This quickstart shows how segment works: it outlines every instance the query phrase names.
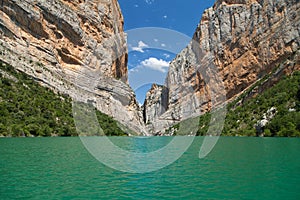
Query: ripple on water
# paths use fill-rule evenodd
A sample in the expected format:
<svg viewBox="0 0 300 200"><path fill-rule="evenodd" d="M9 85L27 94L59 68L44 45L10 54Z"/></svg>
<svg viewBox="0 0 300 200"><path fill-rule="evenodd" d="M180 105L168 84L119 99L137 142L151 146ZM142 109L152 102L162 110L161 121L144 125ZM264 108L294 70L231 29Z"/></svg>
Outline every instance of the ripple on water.
<svg viewBox="0 0 300 200"><path fill-rule="evenodd" d="M134 174L121 172L108 168L93 158L83 146L79 138L0 138L0 199L139 199L273 199L300 199L300 161L299 157L300 147L300 140L296 138L243 138L221 137L214 149L205 159L198 158L200 148L203 138L197 137L187 152L178 160L172 164L158 171L142 174ZM150 138L117 138L110 138L114 143L131 151L144 152L158 149L170 142L171 138L164 137Z"/></svg>

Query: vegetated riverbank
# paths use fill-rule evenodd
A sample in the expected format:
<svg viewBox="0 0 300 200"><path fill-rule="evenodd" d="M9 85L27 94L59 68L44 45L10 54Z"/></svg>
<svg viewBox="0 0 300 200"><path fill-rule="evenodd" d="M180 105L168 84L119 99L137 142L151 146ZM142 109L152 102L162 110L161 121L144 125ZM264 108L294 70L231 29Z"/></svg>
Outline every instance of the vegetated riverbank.
<svg viewBox="0 0 300 200"><path fill-rule="evenodd" d="M0 61L0 137L33 137L64 136L78 136L75 125L72 110L72 101L68 96L55 93L48 88L44 87L31 77L21 72L15 70L10 66ZM276 136L289 137L300 137L300 72L296 71L290 76L285 77L272 87L255 97L240 103L243 98L243 96L228 105L228 110L222 134L224 136L265 136L272 137ZM129 134L124 132L113 118L95 110L100 125L105 135L110 136L126 136ZM199 129L196 135L201 136L206 135L212 115L208 113L200 116ZM181 124L177 124L168 130L175 130L172 135L177 135L176 132ZM252 88L245 93L251 92Z"/></svg>
<svg viewBox="0 0 300 200"><path fill-rule="evenodd" d="M253 98L244 98L248 95L255 89L255 85L234 101L227 105L227 112L222 133L222 136L254 136L277 137L300 137L300 71L296 71L290 76L286 76L273 86L262 93ZM199 125L199 129L196 135L203 136L207 133L211 119L211 112L200 116ZM180 125L179 123L168 130L170 132L174 135L176 135Z"/></svg>
<svg viewBox="0 0 300 200"><path fill-rule="evenodd" d="M48 88L44 87L36 80L22 72L17 71L13 68L0 60L0 136L5 137L18 137L55 136L78 136L75 125L72 110L72 99L66 95L56 93ZM95 109L98 120L105 135L112 136L123 136L128 135L120 129L116 121L111 117L100 112Z"/></svg>

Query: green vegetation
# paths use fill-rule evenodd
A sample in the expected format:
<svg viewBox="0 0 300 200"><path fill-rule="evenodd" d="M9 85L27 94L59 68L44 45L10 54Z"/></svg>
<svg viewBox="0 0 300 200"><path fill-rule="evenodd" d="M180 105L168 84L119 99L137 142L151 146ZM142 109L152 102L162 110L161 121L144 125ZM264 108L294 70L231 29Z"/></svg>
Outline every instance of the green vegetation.
<svg viewBox="0 0 300 200"><path fill-rule="evenodd" d="M258 121L263 119L264 113L266 116L268 112L272 107L276 109L276 113L275 115L264 128L263 132L265 136L300 136L300 111L299 107L300 103L300 72L298 71L292 75L284 78L274 86L268 89L256 97L249 100L242 105L234 108L233 104L229 105L223 133L225 135L233 135L238 134L250 136L254 136L258 134L255 128Z"/></svg>
<svg viewBox="0 0 300 200"><path fill-rule="evenodd" d="M96 110L96 114L101 128L96 126L92 127L87 123L88 113L96 109L92 106L87 104L79 103L81 109L77 110L82 118L82 128L76 131L72 109L72 101L68 96L64 95L56 94L51 90L42 86L31 77L21 72L16 71L10 66L5 64L0 61L0 135L7 136L77 136L79 132L85 135L103 135L116 136L127 135L128 131L124 126L119 124L112 118ZM241 105L237 103L250 92L257 84L249 89L239 98L228 105L226 118L222 135L227 136L254 136L261 135L273 137L273 136L300 137L300 72L296 71L291 76L282 78L282 80L256 97L248 100ZM196 135L206 135L208 130L211 119L211 112L200 116L199 129ZM183 135L178 131L181 124L177 124L166 131L179 135ZM257 126L258 122L262 120L266 115L268 123L258 131ZM268 117L268 112L271 108L275 109L275 113L273 117ZM187 130L189 126L189 121L182 124L184 130Z"/></svg>
<svg viewBox="0 0 300 200"><path fill-rule="evenodd" d="M300 71L296 71L290 76L282 78L277 84L263 92L263 93L254 98L248 100L241 105L237 105L240 98L227 106L227 113L222 134L224 136L255 136L262 135L272 137L276 136L295 137L300 137ZM196 135L206 135L208 130L211 119L211 112L200 116L199 129ZM257 123L263 119L264 117L269 115L268 113L273 107L276 112L274 118L269 118L266 126L262 128L261 133L257 130ZM251 92L249 89L246 93ZM245 93L242 97L247 95Z"/></svg>
<svg viewBox="0 0 300 200"><path fill-rule="evenodd" d="M76 130L73 116L71 99L65 95L56 94L51 90L42 86L32 78L24 73L16 71L10 66L0 61L0 135L7 136L77 136L78 134ZM103 130L104 134L109 136L116 135L126 135L119 127L114 119L96 110L96 114L100 125Z"/></svg>

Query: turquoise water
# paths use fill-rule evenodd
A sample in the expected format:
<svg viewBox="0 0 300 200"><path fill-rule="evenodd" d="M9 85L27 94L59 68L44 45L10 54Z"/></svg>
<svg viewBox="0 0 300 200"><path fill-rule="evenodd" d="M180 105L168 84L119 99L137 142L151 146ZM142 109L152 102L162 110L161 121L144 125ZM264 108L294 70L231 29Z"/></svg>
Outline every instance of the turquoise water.
<svg viewBox="0 0 300 200"><path fill-rule="evenodd" d="M198 159L199 150L204 138L198 137L181 158L172 164L158 171L144 174L134 174L117 171L102 164L92 157L82 144L79 138L0 138L0 199L128 199L273 199L300 199L300 138L247 138L221 137L212 152L205 159ZM170 142L171 138L159 137L153 139L121 138L110 138L117 145L135 151L155 150Z"/></svg>

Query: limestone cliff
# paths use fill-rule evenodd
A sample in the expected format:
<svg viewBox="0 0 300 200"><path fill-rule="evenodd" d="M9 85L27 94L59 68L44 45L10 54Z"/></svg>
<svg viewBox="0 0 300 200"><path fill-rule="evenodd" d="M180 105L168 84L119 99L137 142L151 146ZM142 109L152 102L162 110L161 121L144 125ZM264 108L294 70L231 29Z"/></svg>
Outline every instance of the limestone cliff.
<svg viewBox="0 0 300 200"><path fill-rule="evenodd" d="M225 101L232 100L267 74L272 73L282 74L291 72L300 69L299 51L300 43L300 4L299 0L218 0L213 7L205 11L193 37L193 41L171 62L165 86L169 89L166 95L159 90L152 90L148 92L146 101L147 103L144 115L148 119L152 119L148 123L148 129L154 134L159 132L164 129L193 115L197 115L209 111L214 107ZM164 103L159 96L168 96ZM154 111L153 109L158 110L167 110L163 113ZM226 95L226 99L222 98L223 90L223 88ZM156 107L158 105L163 106L163 108Z"/></svg>
<svg viewBox="0 0 300 200"><path fill-rule="evenodd" d="M153 121L154 119L153 117L155 116L159 116L164 113L166 112L168 104L168 88L155 84L153 84L151 88L147 94L146 93L146 98L143 107L144 122L147 124Z"/></svg>
<svg viewBox="0 0 300 200"><path fill-rule="evenodd" d="M44 85L71 96L76 100L93 103L99 110L111 116L139 133L145 133L143 126L142 117L133 92L127 83L127 53L126 40L123 31L123 18L117 0L104 0L98 1L72 0L2 0L0 12L0 59L8 63L14 67L34 77Z"/></svg>

